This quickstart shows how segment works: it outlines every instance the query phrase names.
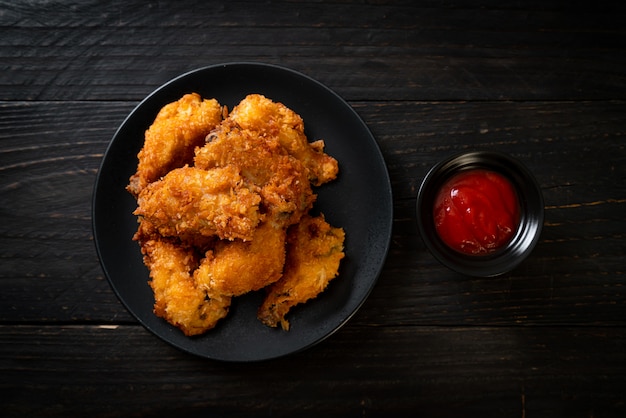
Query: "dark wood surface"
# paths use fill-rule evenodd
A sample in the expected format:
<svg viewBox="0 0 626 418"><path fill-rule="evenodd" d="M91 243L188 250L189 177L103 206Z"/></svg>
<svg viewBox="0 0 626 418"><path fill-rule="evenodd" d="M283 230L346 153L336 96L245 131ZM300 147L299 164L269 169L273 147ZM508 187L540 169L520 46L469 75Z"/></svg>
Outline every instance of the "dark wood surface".
<svg viewBox="0 0 626 418"><path fill-rule="evenodd" d="M242 416L607 417L626 417L626 36L626 7L615 2L499 1L382 1L305 2L0 1L0 416ZM96 254L91 227L91 196L95 177L109 140L129 112L150 92L173 77L201 66L234 61L266 62L290 67L317 79L344 97L369 125L386 159L393 187L394 229L390 252L376 287L358 313L331 338L308 350L282 359L249 364L223 363L194 357L167 345L140 326L116 298L104 276ZM542 238L532 255L514 271L496 279L466 278L441 266L427 251L416 229L414 207L419 182L434 163L459 150L491 149L512 154L533 170L545 197L546 213Z"/></svg>

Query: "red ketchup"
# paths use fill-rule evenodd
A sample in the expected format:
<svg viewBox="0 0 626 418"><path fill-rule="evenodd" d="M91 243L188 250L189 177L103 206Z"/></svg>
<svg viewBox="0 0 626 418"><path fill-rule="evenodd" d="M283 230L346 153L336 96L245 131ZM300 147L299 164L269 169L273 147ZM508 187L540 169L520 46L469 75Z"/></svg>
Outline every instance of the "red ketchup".
<svg viewBox="0 0 626 418"><path fill-rule="evenodd" d="M483 255L491 253L505 246L513 238L519 223L520 212L518 198L513 186L506 178L496 172L479 169L474 169L457 173L445 183L436 196L434 204L434 218L436 230L441 239L451 248L461 253L472 255Z"/></svg>

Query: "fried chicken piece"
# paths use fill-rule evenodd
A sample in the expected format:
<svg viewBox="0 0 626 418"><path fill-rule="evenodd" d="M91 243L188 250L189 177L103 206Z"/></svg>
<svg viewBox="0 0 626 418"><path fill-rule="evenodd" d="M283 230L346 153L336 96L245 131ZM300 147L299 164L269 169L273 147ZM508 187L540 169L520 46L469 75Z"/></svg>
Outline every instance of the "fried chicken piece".
<svg viewBox="0 0 626 418"><path fill-rule="evenodd" d="M138 165L136 173L130 177L130 182L126 189L136 197L149 184L157 180L171 170L192 163L195 146L202 145L207 134L222 121L222 108L216 99L203 99L196 93L185 95L177 101L166 105L159 111L153 123L145 133L144 145L138 154Z"/></svg>
<svg viewBox="0 0 626 418"><path fill-rule="evenodd" d="M249 292L258 290L278 280L281 276L285 259L285 244L286 232L284 228L277 227L268 221L258 226L251 241L245 242L239 240L230 242L224 241L218 242L213 250L208 251L194 275L196 282L213 293L231 296L238 296Z"/></svg>
<svg viewBox="0 0 626 418"><path fill-rule="evenodd" d="M259 187L262 200L260 210L275 222L284 226L288 226L298 221L302 215L310 209L316 198L309 183L306 169L300 161L286 152L275 137L263 137L234 125L227 121L209 135L210 141L204 146L197 149L194 161L195 167L206 169L211 169L217 167L236 167L249 184L253 184Z"/></svg>
<svg viewBox="0 0 626 418"><path fill-rule="evenodd" d="M150 225L142 222L145 227L140 226L136 238L140 243L142 252L144 256L144 263L149 269L151 279L149 283L154 293L155 300L154 313L176 327L180 328L185 335L190 336L201 334L215 327L219 320L227 315L231 302L231 297L215 294L209 295L205 289L197 285L193 278L192 273L199 263L198 257L193 250L180 245L172 240L167 240L152 234Z"/></svg>
<svg viewBox="0 0 626 418"><path fill-rule="evenodd" d="M313 186L319 186L336 178L338 171L338 163L334 158L324 153L324 140L318 140L310 144L304 132L304 122L298 114L281 103L274 102L262 95L252 93L242 100L238 105L234 107L228 118L233 121L243 129L249 130L261 136L277 137L288 153L301 161L309 171L308 176Z"/></svg>
<svg viewBox="0 0 626 418"><path fill-rule="evenodd" d="M217 236L221 239L237 239L250 240L263 215L259 211L260 195L246 185L235 167L225 167L208 170L185 166L171 171L160 180L152 183L141 192L138 198L138 206L134 214L147 219L162 236L179 237L185 242L199 235L204 237Z"/></svg>
<svg viewBox="0 0 626 418"><path fill-rule="evenodd" d="M276 103L260 95L250 95L237 105L229 116L223 116L222 108L216 100L203 100L195 92L163 107L146 133L144 146L138 155L139 165L127 188L137 199L138 206L134 213L139 217L139 228L135 235L144 256L144 263L150 271L150 284L155 296L154 312L189 336L201 334L212 328L227 315L232 297L266 288L266 297L257 315L264 324L289 330L289 322L284 318L292 307L317 296L338 273L340 261L343 257L344 231L340 228L332 228L321 216L314 218L307 214L317 197L311 189L336 178L338 171L337 160L324 153L324 141L308 142L301 117L280 103Z"/></svg>
<svg viewBox="0 0 626 418"><path fill-rule="evenodd" d="M285 317L291 308L316 297L325 290L330 281L337 276L340 262L344 257L343 247L345 236L343 229L334 227L327 223L322 215L315 217L305 215L300 222L289 229L287 239L287 254L282 278L267 288L267 294L257 314L258 319L267 326L276 327L280 323L283 330L288 331L290 324Z"/></svg>

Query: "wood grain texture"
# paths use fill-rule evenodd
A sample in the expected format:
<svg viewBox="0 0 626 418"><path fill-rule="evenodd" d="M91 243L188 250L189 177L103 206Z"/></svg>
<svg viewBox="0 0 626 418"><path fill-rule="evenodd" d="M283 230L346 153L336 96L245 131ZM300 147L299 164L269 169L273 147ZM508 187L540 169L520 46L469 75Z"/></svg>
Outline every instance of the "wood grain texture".
<svg viewBox="0 0 626 418"><path fill-rule="evenodd" d="M439 324L625 324L624 276L626 189L626 166L621 117L626 111L625 102L544 103L454 103L402 102L391 106L383 102L357 102L353 105L371 128L380 145L389 169L395 196L393 245L382 275L362 318L366 323ZM0 196L2 203L2 249L0 318L10 321L57 320L102 321L131 320L111 292L98 263L91 231L91 194L99 164L110 138L133 105L121 102L59 103L5 103L1 108L7 122L0 126L1 158ZM440 266L426 250L417 232L414 210L417 187L431 165L450 154L472 148L487 148L508 152L524 161L532 169L542 188L546 202L546 219L541 241L530 258L512 273L500 280L461 277Z"/></svg>
<svg viewBox="0 0 626 418"><path fill-rule="evenodd" d="M625 58L622 54L626 31L617 16L626 14L623 6L586 7L568 4L541 6L504 5L500 2L484 5L469 1L446 4L439 2L328 2L262 2L250 1L221 3L192 1L170 3L69 1L58 7L38 7L27 2L2 2L3 35L0 39L0 100L138 100L172 77L199 67L230 61L261 61L288 66L317 78L350 100L515 100L622 99L626 99Z"/></svg>
<svg viewBox="0 0 626 418"><path fill-rule="evenodd" d="M322 345L297 355L267 362L244 364L209 362L179 353L138 327L67 326L57 328L29 326L0 328L0 336L6 344L0 345L0 366L5 371L0 387L5 397L3 412L13 416L35 413L39 416L97 415L102 416L162 416L173 412L186 415L253 416L383 416L390 414L454 417L459 416L616 416L623 411L622 392L626 378L614 365L625 362L624 348L626 337L623 328L433 327L362 327L350 325ZM392 342L395 348L393 354L381 356ZM11 346L23 347L18 357L12 351ZM596 344L598 336L608 342L599 348ZM566 370L567 379L555 378ZM41 388L46 388L46 396L41 396Z"/></svg>
<svg viewBox="0 0 626 418"><path fill-rule="evenodd" d="M247 1L9 1L0 0L0 408L2 416L253 416L590 417L626 417L626 276L626 117L626 5L617 2L497 1ZM317 79L342 95L370 127L387 163L393 189L394 222L391 248L380 278L365 304L341 330L316 347L286 358L261 363L227 364L196 358L172 348L139 326L114 295L98 262L91 227L91 197L98 168L113 134L131 110L150 92L173 77L199 67L229 61L259 61L287 66ZM415 201L420 182L433 164L458 151L486 148L509 153L527 165L536 176L545 198L546 214L542 238L532 255L514 271L496 279L464 277L444 268L427 252L415 225Z"/></svg>

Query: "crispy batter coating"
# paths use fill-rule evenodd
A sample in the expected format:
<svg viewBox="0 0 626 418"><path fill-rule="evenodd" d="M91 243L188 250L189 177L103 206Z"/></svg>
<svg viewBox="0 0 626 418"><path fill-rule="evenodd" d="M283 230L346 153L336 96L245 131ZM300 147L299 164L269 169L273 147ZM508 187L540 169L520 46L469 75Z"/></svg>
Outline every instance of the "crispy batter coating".
<svg viewBox="0 0 626 418"><path fill-rule="evenodd" d="M167 240L154 235L150 232L142 233L141 225L136 238L140 240L145 264L149 269L151 279L149 283L153 290L155 299L154 310L155 314L181 329L185 335L189 336L201 334L215 327L219 320L227 315L231 301L231 297L214 294L210 296L205 289L197 285L192 276L193 270L197 267L199 260L194 251L182 246L171 240Z"/></svg>
<svg viewBox="0 0 626 418"><path fill-rule="evenodd" d="M309 179L313 186L318 186L335 179L338 173L338 163L334 158L323 152L324 148L324 140L318 140L310 144L304 132L304 122L298 114L281 103L275 102L260 94L251 94L242 100L232 111L228 117L243 129L247 129L261 136L277 137L281 145L286 149L288 153L301 161L309 171Z"/></svg>
<svg viewBox="0 0 626 418"><path fill-rule="evenodd" d="M286 232L284 228L276 227L267 221L258 227L252 240L247 243L239 240L231 242L222 241L216 244L214 249L207 252L194 276L198 284L216 293L231 296L238 296L249 292L258 290L276 281L281 277L285 258L285 246Z"/></svg>
<svg viewBox="0 0 626 418"><path fill-rule="evenodd" d="M325 290L330 281L337 276L340 262L344 257L343 247L345 236L343 229L334 227L327 223L322 215L315 217L305 215L300 222L289 229L287 240L287 255L282 278L267 288L267 294L258 312L258 319L269 327L277 327L279 323L284 330L289 330L289 322L285 317L291 308L312 299Z"/></svg>
<svg viewBox="0 0 626 418"><path fill-rule="evenodd" d="M157 180L171 170L191 163L195 147L203 144L206 135L222 121L222 106L214 99L202 99L197 93L185 94L179 101L165 105L158 113L153 123L145 133L144 145L138 154L138 165L136 173L131 178L127 189L136 197L148 184Z"/></svg>
<svg viewBox="0 0 626 418"><path fill-rule="evenodd" d="M215 235L222 239L231 239L239 238L245 240L252 239L255 229L262 217L259 211L260 195L246 185L236 168L229 166L207 170L186 166L171 171L160 180L152 183L141 192L138 198L138 207L133 214L143 217L153 224L162 236L177 236L183 239L199 235L207 237Z"/></svg>
<svg viewBox="0 0 626 418"><path fill-rule="evenodd" d="M259 95L249 95L227 115L223 115L222 108L216 100L203 100L195 92L163 107L146 133L144 146L138 155L138 167L127 188L137 199L138 230L134 237L141 247L155 297L154 312L189 336L201 334L213 328L228 312L232 297L266 288L266 298L257 315L264 324L289 330L289 323L284 317L292 307L317 296L337 274L343 251L344 233L342 229L331 227L322 216L314 218L308 214L317 198L312 188L335 179L338 171L337 160L324 153L324 141L308 142L301 117L283 105Z"/></svg>
<svg viewBox="0 0 626 418"><path fill-rule="evenodd" d="M249 183L259 187L262 199L261 206L261 211L277 224L288 226L298 221L303 214L310 210L316 197L311 188L306 169L302 162L287 153L278 141L277 137L260 136L252 131L245 130L227 121L210 134L210 141L204 146L197 149L194 162L195 167L210 169L217 167L236 167L242 176Z"/></svg>

